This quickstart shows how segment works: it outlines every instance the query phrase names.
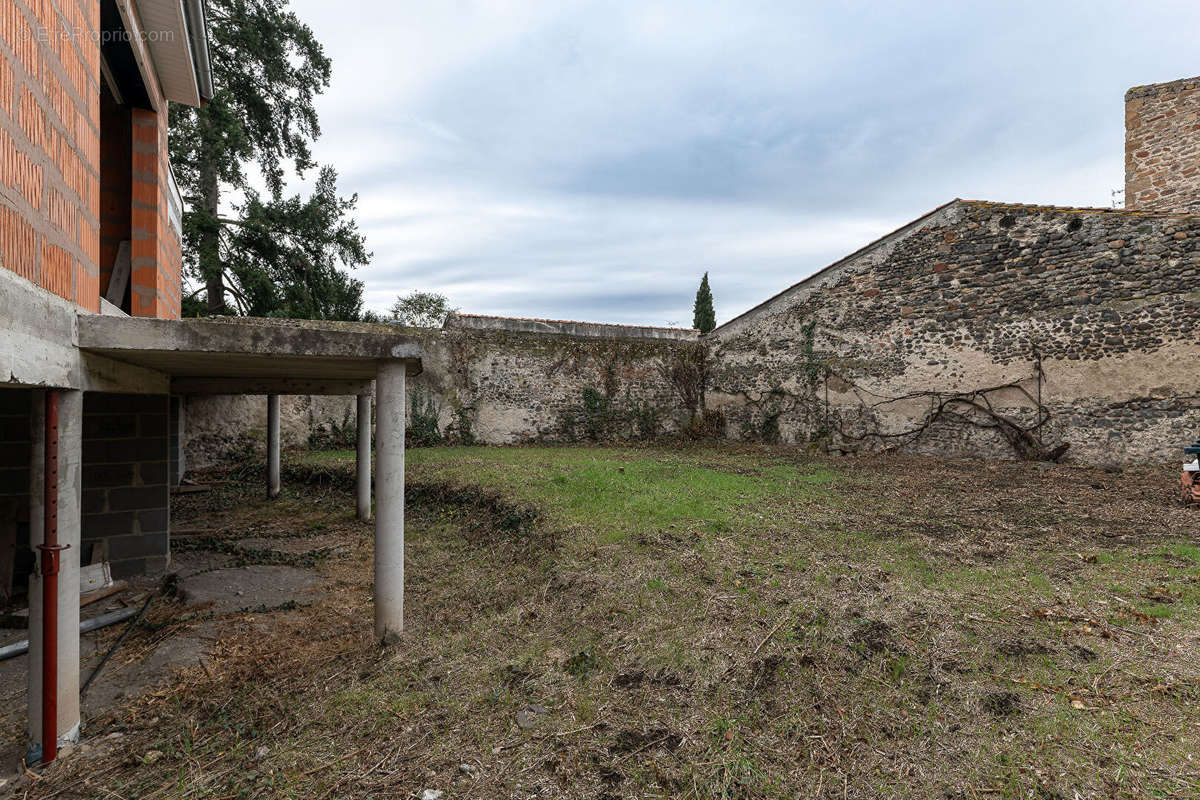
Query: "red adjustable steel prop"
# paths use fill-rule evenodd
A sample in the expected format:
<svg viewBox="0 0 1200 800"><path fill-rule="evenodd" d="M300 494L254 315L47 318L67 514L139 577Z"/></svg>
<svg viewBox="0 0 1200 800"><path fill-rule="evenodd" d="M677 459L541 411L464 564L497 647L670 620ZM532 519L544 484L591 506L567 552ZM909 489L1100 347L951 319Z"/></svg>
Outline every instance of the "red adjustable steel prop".
<svg viewBox="0 0 1200 800"><path fill-rule="evenodd" d="M44 522L43 543L37 546L41 556L40 568L43 580L42 739L42 764L55 760L57 752L58 603L58 577L61 551L68 548L58 543L58 459L59 395L56 391L50 390L45 393L44 470Z"/></svg>

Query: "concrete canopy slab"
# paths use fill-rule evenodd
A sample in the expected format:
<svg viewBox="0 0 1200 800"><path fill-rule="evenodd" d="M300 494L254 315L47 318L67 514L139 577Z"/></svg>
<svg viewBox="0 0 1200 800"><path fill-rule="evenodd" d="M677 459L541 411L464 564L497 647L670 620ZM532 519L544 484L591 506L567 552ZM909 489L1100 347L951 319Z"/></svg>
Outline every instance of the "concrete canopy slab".
<svg viewBox="0 0 1200 800"><path fill-rule="evenodd" d="M186 393L256 393L359 394L367 391L381 361L403 360L410 377L421 373L421 348L418 339L396 333L392 326L364 323L248 318L167 320L80 314L78 321L79 349L170 375Z"/></svg>

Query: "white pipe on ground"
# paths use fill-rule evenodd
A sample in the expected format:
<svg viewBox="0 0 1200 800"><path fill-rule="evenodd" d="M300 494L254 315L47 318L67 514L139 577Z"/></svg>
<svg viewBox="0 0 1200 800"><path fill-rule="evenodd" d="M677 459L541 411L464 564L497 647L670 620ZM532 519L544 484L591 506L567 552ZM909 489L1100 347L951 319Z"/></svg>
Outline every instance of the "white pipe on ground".
<svg viewBox="0 0 1200 800"><path fill-rule="evenodd" d="M404 361L382 361L378 369L376 383L376 452L377 456L376 487L375 562L374 566L375 592L375 629L377 638L385 643L393 641L403 630L404 554L404 480L406 404L405 395L407 366Z"/></svg>
<svg viewBox="0 0 1200 800"><path fill-rule="evenodd" d="M273 394L268 396L267 446L268 464L268 499L274 499L278 497L281 491L280 466L280 396Z"/></svg>
<svg viewBox="0 0 1200 800"><path fill-rule="evenodd" d="M356 469L357 515L360 520L366 521L371 518L371 413L372 403L370 394L357 395L357 452Z"/></svg>
<svg viewBox="0 0 1200 800"><path fill-rule="evenodd" d="M136 615L139 611L138 606L131 606L82 621L79 626L79 633L88 633L126 620ZM9 659L28 653L30 646L29 640L24 640L0 647L0 661Z"/></svg>

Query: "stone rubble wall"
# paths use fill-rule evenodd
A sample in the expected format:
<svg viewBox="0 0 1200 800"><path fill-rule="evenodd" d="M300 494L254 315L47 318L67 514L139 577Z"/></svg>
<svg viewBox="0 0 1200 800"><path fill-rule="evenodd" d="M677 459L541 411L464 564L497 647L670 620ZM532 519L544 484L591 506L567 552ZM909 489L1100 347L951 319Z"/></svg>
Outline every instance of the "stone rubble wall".
<svg viewBox="0 0 1200 800"><path fill-rule="evenodd" d="M1066 444L1066 459L1089 463L1171 462L1200 431L1200 343L1195 339L1200 301L1200 216L953 201L801 282L703 338L713 356L707 407L723 414L728 439L784 442L846 452L897 449L949 456L1044 457ZM423 330L424 374L409 381L410 406L436 416L440 433L461 441L464 425L477 442L489 444L634 438L677 430L689 418L663 370L698 335L688 331L456 315L442 330ZM187 412L188 464L199 467L262 439L266 413L264 398L189 398ZM342 431L353 442L354 398L300 398L282 402L284 446L303 447L314 432ZM1003 436L1000 420L1010 421L1032 445Z"/></svg>
<svg viewBox="0 0 1200 800"><path fill-rule="evenodd" d="M242 454L265 454L267 418L267 397L263 396L196 395L185 398L185 469L209 467ZM299 449L308 447L311 435L343 430L351 437L346 441L352 442L356 417L356 402L353 396L282 396L280 402L280 419L281 447L285 449Z"/></svg>
<svg viewBox="0 0 1200 800"><path fill-rule="evenodd" d="M640 438L649 424L660 433L676 430L688 418L662 371L677 348L697 341L696 331L462 315L451 318L444 329L407 329L422 339L424 373L408 381L410 425L414 406L421 412L436 415L440 432L453 440L464 438L460 429L465 423L476 442L488 444L587 440L602 427L604 436L619 439ZM263 452L265 443L266 399L260 396L194 396L187 399L185 423L188 468L210 466L239 452ZM354 397L281 397L281 441L283 448L304 448L312 438L336 438L340 430L352 444L356 415ZM608 400L601 420L586 407L583 393L589 389Z"/></svg>
<svg viewBox="0 0 1200 800"><path fill-rule="evenodd" d="M946 399L975 392L966 399L1029 428L1044 419L1035 432L1048 449L1066 442L1070 459L1093 463L1171 461L1200 428L1200 347L1195 334L1200 303L1200 217L955 201L778 295L708 335L717 361L708 403L725 413L729 438L769 438L848 451L902 449L945 455L1015 457L1014 448L988 424L995 418L957 401L919 436L913 435ZM1049 418L1039 415L1038 397Z"/></svg>
<svg viewBox="0 0 1200 800"><path fill-rule="evenodd" d="M1126 174L1125 207L1131 209L1154 211L1200 211L1200 138L1196 132L1200 130L1200 77L1166 83L1135 87L1126 92Z"/></svg>

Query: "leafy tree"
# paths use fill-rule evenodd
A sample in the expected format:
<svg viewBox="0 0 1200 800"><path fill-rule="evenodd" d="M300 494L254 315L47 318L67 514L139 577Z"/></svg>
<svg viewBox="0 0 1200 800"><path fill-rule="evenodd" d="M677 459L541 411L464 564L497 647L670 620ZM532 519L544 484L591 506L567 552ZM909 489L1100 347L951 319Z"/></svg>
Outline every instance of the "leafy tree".
<svg viewBox="0 0 1200 800"><path fill-rule="evenodd" d="M316 166L309 145L321 132L313 100L329 85L330 62L310 29L289 9L287 0L209 0L210 52L216 95L204 108L171 106L171 159L189 207L184 217L184 246L187 275L204 282L207 314L229 313L229 299L241 313L342 318L360 313L362 285L342 272L338 265L354 268L370 258L352 216L357 198L343 199L336 194L336 172L321 169L311 198L283 197L285 169L292 168L299 177ZM188 313L199 311L194 300L187 303Z"/></svg>
<svg viewBox="0 0 1200 800"><path fill-rule="evenodd" d="M693 327L704 335L716 328L716 320L712 294L709 286L708 273L706 272L703 277L695 298L694 307Z"/></svg>
<svg viewBox="0 0 1200 800"><path fill-rule="evenodd" d="M391 319L398 324L414 327L436 328L441 326L448 315L459 310L450 307L447 297L443 294L431 292L414 291L406 295L398 297L390 310Z"/></svg>
<svg viewBox="0 0 1200 800"><path fill-rule="evenodd" d="M297 196L275 201L263 201L257 193L249 192L242 220L225 220L231 226L227 264L234 275L238 276L248 315L316 319L359 319L362 308L362 283L338 268L338 264L365 264L369 257L353 220L347 217L353 211L353 201L337 197L335 171L330 167L323 167L311 196L307 200Z"/></svg>

